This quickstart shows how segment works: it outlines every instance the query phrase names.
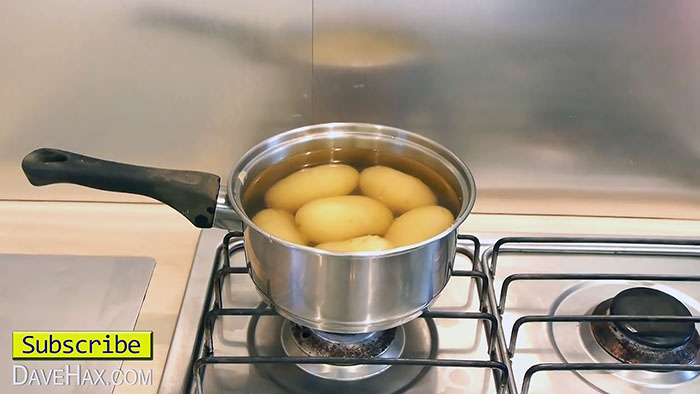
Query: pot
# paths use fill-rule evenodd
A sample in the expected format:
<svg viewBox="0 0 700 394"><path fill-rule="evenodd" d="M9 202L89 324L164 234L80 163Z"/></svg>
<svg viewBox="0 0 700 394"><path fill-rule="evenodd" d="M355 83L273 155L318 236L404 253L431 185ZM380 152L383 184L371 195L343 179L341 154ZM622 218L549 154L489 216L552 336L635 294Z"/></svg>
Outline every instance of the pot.
<svg viewBox="0 0 700 394"><path fill-rule="evenodd" d="M139 194L154 198L176 209L196 226L202 228L217 227L243 230L249 273L260 294L279 314L292 321L311 328L338 333L358 333L388 329L412 320L428 307L445 286L450 277L456 252L458 227L466 218L475 203L475 182L467 166L454 154L444 147L420 135L394 128L370 124L348 123L331 123L303 127L273 136L249 150L234 167L228 179L228 188L221 186L219 176L202 172L169 170L137 166L101 160L55 149L39 149L24 157L22 167L29 181L36 186L58 183L72 183L103 190ZM290 243L269 234L253 223L245 209L244 198L262 172L285 159L314 151L334 151L339 149L371 150L413 159L438 174L454 193L457 215L453 225L441 233L420 243L382 252L338 253Z"/></svg>

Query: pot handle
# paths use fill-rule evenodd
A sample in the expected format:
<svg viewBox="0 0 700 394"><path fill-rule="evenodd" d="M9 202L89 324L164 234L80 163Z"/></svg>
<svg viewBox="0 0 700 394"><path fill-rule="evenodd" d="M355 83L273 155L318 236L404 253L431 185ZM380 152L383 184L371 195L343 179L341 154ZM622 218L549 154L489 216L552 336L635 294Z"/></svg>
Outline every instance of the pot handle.
<svg viewBox="0 0 700 394"><path fill-rule="evenodd" d="M178 211L198 228L209 228L213 226L220 183L219 176L203 172L174 170L138 166L103 160L57 149L41 148L30 153L22 160L22 169L32 185L39 186L60 183L70 183L107 191L120 192L148 196L164 203Z"/></svg>

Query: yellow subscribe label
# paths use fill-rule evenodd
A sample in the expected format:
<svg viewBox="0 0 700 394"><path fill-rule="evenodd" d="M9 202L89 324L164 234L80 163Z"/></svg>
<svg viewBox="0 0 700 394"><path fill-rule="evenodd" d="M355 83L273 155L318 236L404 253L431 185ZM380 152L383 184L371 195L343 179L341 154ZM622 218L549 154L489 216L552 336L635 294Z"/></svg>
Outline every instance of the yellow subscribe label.
<svg viewBox="0 0 700 394"><path fill-rule="evenodd" d="M153 331L43 331L39 332L23 331L13 331L12 336L12 359L32 359L37 360L60 359L153 359Z"/></svg>

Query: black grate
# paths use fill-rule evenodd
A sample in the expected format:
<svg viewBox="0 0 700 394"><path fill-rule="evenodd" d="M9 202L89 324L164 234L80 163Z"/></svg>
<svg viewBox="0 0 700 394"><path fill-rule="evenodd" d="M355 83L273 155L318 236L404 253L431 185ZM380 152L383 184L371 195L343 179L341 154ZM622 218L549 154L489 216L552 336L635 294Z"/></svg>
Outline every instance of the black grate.
<svg viewBox="0 0 700 394"><path fill-rule="evenodd" d="M212 332L220 316L247 316L276 315L274 309L268 307L258 308L223 308L222 285L225 277L232 275L248 275L247 267L231 267L231 254L243 251L242 232L232 232L227 234L217 251L214 270L210 279L207 303L210 306L204 314L200 326L196 353L198 358L194 361L190 384L194 386L195 392L202 393L205 372L208 365L221 364L348 364L355 365L366 364L423 366L428 367L448 367L489 369L493 371L493 383L497 393L509 392L508 382L512 381L511 372L507 364L501 361L504 347L500 320L496 314L490 313L494 310L490 295L491 281L479 259L481 245L476 237L468 235L460 235L457 251L468 258L472 263L472 270L454 270L451 276L471 278L476 284L479 297L480 312L462 312L433 309L426 310L419 318L426 319L469 319L481 321L485 328L489 353L488 360L396 358L366 358L259 356L234 356L218 354L215 348Z"/></svg>
<svg viewBox="0 0 700 394"><path fill-rule="evenodd" d="M393 358L389 359L360 358L230 356L216 354L211 332L220 316L256 316L277 314L270 308L224 308L222 301L222 282L227 275L248 275L246 267L231 267L230 255L243 250L242 232L234 232L226 235L218 250L209 286L208 308L200 325L197 359L194 363L190 382L198 393L202 392L203 377L207 366L215 364L353 364L408 365L434 367L485 368L493 370L493 382L498 393L525 394L529 392L532 379L536 373L552 373L562 371L700 371L700 365L661 364L589 363L541 363L530 366L523 377L522 386L518 389L512 367L513 357L517 350L518 335L523 325L536 323L559 324L604 321L616 322L633 321L657 322L686 321L700 323L700 316L677 317L673 316L603 316L581 315L527 315L519 317L513 324L510 337L506 339L501 320L507 306L508 292L514 283L532 281L609 281L618 280L668 282L700 282L700 275L665 275L589 273L516 273L503 278L500 294L496 294L494 283L497 277L498 259L503 254L552 253L570 255L588 255L605 254L614 255L700 257L700 252L692 248L700 246L700 240L684 240L641 238L539 237L512 237L500 239L481 255L481 243L475 236L459 235L458 252L471 260L473 270L454 270L452 276L471 278L476 283L481 312L459 312L435 309L426 310L420 318L473 319L481 321L486 329L489 353L487 360Z"/></svg>
<svg viewBox="0 0 700 394"><path fill-rule="evenodd" d="M589 254L631 255L638 256L700 257L700 252L682 248L700 246L700 240L685 240L642 238L543 237L511 237L498 240L493 247L485 252L482 260L486 271L490 273L491 279L496 277L499 256L505 253L513 254L540 253L574 254L584 255ZM619 280L665 282L700 282L700 276L694 275L606 274L602 273L584 274L554 273L518 273L507 276L503 281L499 301L496 307L499 317L505 312L508 292L513 283L520 281L550 281L561 280L602 281ZM512 372L512 359L516 352L518 334L523 325L531 323L574 323L603 321L610 322L689 322L700 323L700 316L635 316L552 315L525 315L517 319L513 324L510 338L505 352L508 356L505 360ZM646 371L660 372L681 371L700 371L700 365L670 364L584 363L563 363L543 363L533 365L525 372L520 393L525 394L529 392L531 382L534 374L540 372L575 371ZM511 372L508 385L512 387L516 387L515 378ZM679 247L678 250L671 249L665 250L653 247ZM564 248L548 249L550 245L564 246Z"/></svg>

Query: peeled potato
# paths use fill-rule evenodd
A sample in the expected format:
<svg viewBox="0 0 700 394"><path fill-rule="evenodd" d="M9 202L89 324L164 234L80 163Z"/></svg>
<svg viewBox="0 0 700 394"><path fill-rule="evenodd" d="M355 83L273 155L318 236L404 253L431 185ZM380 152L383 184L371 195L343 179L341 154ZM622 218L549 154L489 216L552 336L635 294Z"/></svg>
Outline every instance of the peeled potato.
<svg viewBox="0 0 700 394"><path fill-rule="evenodd" d="M393 245L388 241L380 236L372 235L368 235L336 242L328 242L317 245L316 248L332 251L343 252L354 252L377 251L392 249Z"/></svg>
<svg viewBox="0 0 700 394"><path fill-rule="evenodd" d="M363 194L376 200L384 204L394 212L400 214L415 208L436 204L437 200L436 196L428 186L419 179L392 168L381 166L376 166L365 169L360 174L359 185Z"/></svg>
<svg viewBox="0 0 700 394"><path fill-rule="evenodd" d="M307 244L307 238L297 229L293 214L286 211L274 209L264 209L254 216L252 220L254 223L267 232L271 234L287 241L303 245Z"/></svg>
<svg viewBox="0 0 700 394"><path fill-rule="evenodd" d="M414 209L407 212L396 218L386 233L384 237L396 246L394 247L404 246L420 242L436 235L443 231L452 225L454 221L454 217L450 211L440 206L433 205Z"/></svg>
<svg viewBox="0 0 700 394"><path fill-rule="evenodd" d="M294 212L308 202L321 198L350 194L357 186L360 173L352 167L342 164L326 164L302 169L282 179L273 185L265 194L265 203L268 208L283 209L290 212Z"/></svg>
<svg viewBox="0 0 700 394"><path fill-rule="evenodd" d="M320 243L341 241L365 235L383 235L392 223L393 216L390 210L380 203L368 197L355 195L322 198L308 203L298 210L295 217L296 222L301 232L313 242Z"/></svg>

